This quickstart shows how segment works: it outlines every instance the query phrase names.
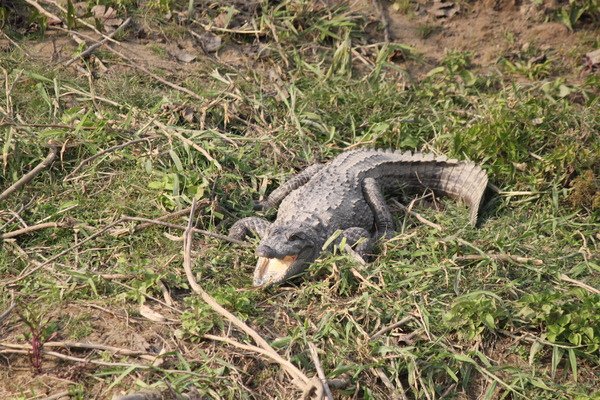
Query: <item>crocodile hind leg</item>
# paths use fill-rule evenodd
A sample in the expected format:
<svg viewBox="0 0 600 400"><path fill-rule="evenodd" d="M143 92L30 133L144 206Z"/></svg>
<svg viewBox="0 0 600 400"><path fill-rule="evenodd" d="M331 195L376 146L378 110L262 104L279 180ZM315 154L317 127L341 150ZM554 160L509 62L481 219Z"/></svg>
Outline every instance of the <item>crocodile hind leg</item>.
<svg viewBox="0 0 600 400"><path fill-rule="evenodd" d="M363 194L373 213L375 219L376 237L382 237L389 238L393 236L395 232L394 224L392 215L386 202L379 186L374 178L366 178L363 182Z"/></svg>
<svg viewBox="0 0 600 400"><path fill-rule="evenodd" d="M307 183L316 173L322 169L323 164L315 164L308 167L288 180L272 192L266 199L256 205L258 209L266 210L278 206L285 197L294 190Z"/></svg>
<svg viewBox="0 0 600 400"><path fill-rule="evenodd" d="M239 240L243 240L251 234L258 236L259 238L263 238L265 234L271 223L263 218L255 217L248 217L239 220L231 226L228 237Z"/></svg>

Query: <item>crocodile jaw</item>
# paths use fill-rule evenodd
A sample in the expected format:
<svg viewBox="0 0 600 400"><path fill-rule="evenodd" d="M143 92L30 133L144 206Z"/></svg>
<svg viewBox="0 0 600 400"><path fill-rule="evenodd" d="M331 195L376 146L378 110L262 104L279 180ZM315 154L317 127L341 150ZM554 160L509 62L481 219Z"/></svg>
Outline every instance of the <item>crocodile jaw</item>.
<svg viewBox="0 0 600 400"><path fill-rule="evenodd" d="M292 256L286 256L281 259L276 258L258 257L257 264L254 273L254 278L253 283L255 287L265 286L282 281L287 277L287 273L298 257L296 254Z"/></svg>

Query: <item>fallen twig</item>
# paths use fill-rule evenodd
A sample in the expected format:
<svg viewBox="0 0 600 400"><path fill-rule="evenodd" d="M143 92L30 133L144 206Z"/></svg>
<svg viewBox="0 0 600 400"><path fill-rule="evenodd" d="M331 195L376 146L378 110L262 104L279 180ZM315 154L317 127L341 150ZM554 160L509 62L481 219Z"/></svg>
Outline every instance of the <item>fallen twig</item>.
<svg viewBox="0 0 600 400"><path fill-rule="evenodd" d="M58 154L58 146L51 146L48 154L45 159L41 162L29 172L22 177L16 182L5 190L0 194L0 201L5 199L14 192L21 188L30 181L38 174L44 169L48 167L53 163L55 159Z"/></svg>
<svg viewBox="0 0 600 400"><path fill-rule="evenodd" d="M115 54L124 60L129 66L142 72L146 74L157 81L178 91L185 93L196 99L196 100L205 101L205 98L190 90L186 88L168 81L152 72L145 67L141 65L139 61L135 62L133 60L117 50L109 46L104 46L107 50ZM80 33L75 31L67 30L70 33L83 37L86 37ZM108 36L102 35L106 38Z"/></svg>
<svg viewBox="0 0 600 400"><path fill-rule="evenodd" d="M69 396L70 392L68 391L62 391L46 397L38 399L41 400L57 400L62 399L66 397L71 397Z"/></svg>
<svg viewBox="0 0 600 400"><path fill-rule="evenodd" d="M333 400L333 396L328 384L327 379L325 375L319 360L316 346L312 343L308 343L310 353L314 363L317 373L322 385L322 388L326 397L330 400ZM318 395L317 398L321 398Z"/></svg>
<svg viewBox="0 0 600 400"><path fill-rule="evenodd" d="M103 366L116 367L122 367L144 369L148 369L153 367L152 365L136 364L127 363L119 362L109 362L98 360L92 359L88 359L65 355L61 353L53 351L48 351L41 349L42 354L48 356L64 360L99 365ZM31 352L29 350L19 349L0 349L0 354L28 354Z"/></svg>
<svg viewBox="0 0 600 400"><path fill-rule="evenodd" d="M403 318L399 321L397 322L382 328L371 336L369 340L372 341L376 339L386 333L405 324L414 318L410 315Z"/></svg>
<svg viewBox="0 0 600 400"><path fill-rule="evenodd" d="M7 285L11 285L29 276L34 273L41 268L46 266L54 261L59 258L73 250L81 246L85 243L89 241L94 239L114 226L124 221L122 218L112 223L107 225L88 237L74 245L68 248L54 256L43 262L38 264L33 268L27 272L23 271L18 277L3 284Z"/></svg>
<svg viewBox="0 0 600 400"><path fill-rule="evenodd" d="M206 150L190 139L185 137L181 133L176 130L171 130L165 125L158 121L152 121L167 137L171 138L171 133L184 143L192 147L201 153L205 158L211 162L220 170L222 169L220 163L209 154Z"/></svg>
<svg viewBox="0 0 600 400"><path fill-rule="evenodd" d="M0 238L4 240L12 238L39 230L50 228L56 228L69 227L69 225L55 222L46 222L48 223L43 223L35 225L30 226L1 234Z"/></svg>
<svg viewBox="0 0 600 400"><path fill-rule="evenodd" d="M3 312L0 315L0 324L11 314L16 305L15 304L14 297L14 293L11 292L12 295L11 302L10 306Z"/></svg>
<svg viewBox="0 0 600 400"><path fill-rule="evenodd" d="M135 139L124 143L110 147L95 154L81 161L79 165L72 170L62 181L66 182L73 179L72 176L76 174L81 168L89 163L105 154L112 152L137 143L153 140L158 137L146 137L144 138Z"/></svg>
<svg viewBox="0 0 600 400"><path fill-rule="evenodd" d="M570 283L574 285L582 288L588 291L593 294L600 294L600 290L597 289L580 281L571 278L564 274L560 274L559 276L560 280Z"/></svg>
<svg viewBox="0 0 600 400"><path fill-rule="evenodd" d="M122 219L124 221L136 221L143 222L151 224L164 226L176 229L186 230L185 226L170 223L146 218L139 217L123 216ZM247 247L251 245L246 242L230 238L227 236L204 230L196 228L192 228L192 232L219 239L227 241Z"/></svg>
<svg viewBox="0 0 600 400"><path fill-rule="evenodd" d="M154 222L147 222L136 225L133 227L133 231L136 232L148 228L152 226L156 226L155 221L164 221L172 218L176 218L181 216L188 215L191 207L187 207L187 208L177 211L163 215L151 220ZM117 229L110 233L113 235L118 236L125 233L131 230L128 228L121 229Z"/></svg>
<svg viewBox="0 0 600 400"><path fill-rule="evenodd" d="M396 206L415 218L422 223L431 227L437 230L443 230L442 226L439 225L428 220L418 213L411 210L412 207L407 207L396 200L395 199L391 199L392 203Z"/></svg>
<svg viewBox="0 0 600 400"><path fill-rule="evenodd" d="M25 0L26 2L35 8L41 14L45 16L49 19L48 23L50 24L48 25L57 24L61 24L62 20L57 16L51 13L42 7L37 1L33 0Z"/></svg>
<svg viewBox="0 0 600 400"><path fill-rule="evenodd" d="M131 18L127 18L120 26L106 37L105 37L100 41L90 46L84 51L64 63L64 66L68 66L80 58L84 58L88 56L92 53L98 48L113 38L116 34L120 32L131 22Z"/></svg>
<svg viewBox="0 0 600 400"><path fill-rule="evenodd" d="M188 282L193 291L197 294L215 311L222 316L229 320L232 324L252 338L262 350L260 353L266 355L281 365L284 370L292 377L294 384L303 391L310 380L299 369L279 355L258 333L230 312L224 308L211 296L203 290L201 286L197 283L192 270L191 252L192 244L192 237L194 230L193 225L193 221L195 213L196 203L195 198L193 201L187 228L184 237L184 260L183 264Z"/></svg>
<svg viewBox="0 0 600 400"><path fill-rule="evenodd" d="M381 1L379 0L373 0L373 2L379 13L384 35L384 42L389 43L391 38L390 31L389 22L387 17L386 12Z"/></svg>
<svg viewBox="0 0 600 400"><path fill-rule="evenodd" d="M70 348L85 349L107 351L117 355L128 356L133 356L150 361L155 361L158 355L153 355L143 351L138 351L106 345L100 344L76 342L60 341L56 341L54 342L47 342L43 344L43 348ZM12 349L31 350L32 348L31 344L17 344L2 342L0 342L0 347L3 347L7 349Z"/></svg>

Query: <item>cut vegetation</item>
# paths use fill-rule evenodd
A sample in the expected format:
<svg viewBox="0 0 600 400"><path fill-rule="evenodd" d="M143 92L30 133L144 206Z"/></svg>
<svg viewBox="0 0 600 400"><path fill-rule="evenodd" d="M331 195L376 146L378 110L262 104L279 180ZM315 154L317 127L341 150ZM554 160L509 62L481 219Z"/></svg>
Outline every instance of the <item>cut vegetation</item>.
<svg viewBox="0 0 600 400"><path fill-rule="evenodd" d="M417 1L373 2L277 1L73 1L28 0L0 3L0 152L0 399L108 399L139 391L167 399L278 399L319 398L329 390L335 399L597 399L600 395L600 67L589 54L600 47L599 7L597 0L561 2L514 1ZM256 214L252 205L298 171L315 162L326 161L348 148L358 147L425 151L482 164L492 183L479 227L471 228L465 207L443 199L404 197L393 198L398 235L382 244L376 260L364 266L344 252L325 253L298 279L264 290L252 289L255 244L232 243L224 237L235 220ZM77 56L104 39L104 43L81 58Z"/></svg>

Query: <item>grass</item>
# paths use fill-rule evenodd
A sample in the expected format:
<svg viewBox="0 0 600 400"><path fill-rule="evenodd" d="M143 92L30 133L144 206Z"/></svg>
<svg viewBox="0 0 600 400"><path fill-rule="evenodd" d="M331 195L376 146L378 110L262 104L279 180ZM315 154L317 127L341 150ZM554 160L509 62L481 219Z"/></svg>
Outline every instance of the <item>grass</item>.
<svg viewBox="0 0 600 400"><path fill-rule="evenodd" d="M364 47L371 67L358 61L351 49L367 45L363 25L367 22L345 9L325 9L312 2L263 3L253 17L269 56L255 59L253 66L238 67L210 59L190 66L183 72L156 70L160 75L200 94L203 103L165 86L132 68L91 80L71 69L51 68L15 49L0 55L11 95L0 93L4 121L16 124L0 126L3 172L0 185L6 188L46 156L48 139L68 144L59 160L1 205L0 229L6 233L22 227L10 209L31 226L46 220L69 224L70 228L41 230L3 243L0 253L0 310L5 310L14 294L20 311L0 328L2 342L31 343L30 325L38 327L39 339L88 341L165 353L161 364L152 369L88 366L45 359L41 370L52 377L51 366L60 366L72 384L64 384L75 399L149 387L186 394L193 389L208 398L295 398L299 395L279 368L255 356L203 339L204 333L227 334L246 341L189 290L182 266L180 231L155 227L118 236L104 233L35 273L8 286L18 275L84 239L124 214L154 218L189 206L192 198L204 201L196 226L223 234L236 219L254 214L252 202L306 165L333 157L349 146L421 149L481 163L500 192L484 210L485 220L479 229L470 228L464 207L445 200L440 211L424 207L417 211L444 228L440 232L398 212L398 236L383 245L377 261L362 267L342 253L324 255L302 277L280 287L262 291L250 290L254 251L205 237L194 244L194 265L198 280L221 304L251 325L288 359L311 376L315 370L306 344L315 343L326 376L350 378L351 385L334 393L340 398L382 399L405 395L409 398L549 398L590 399L598 397L599 296L560 279L562 274L595 287L600 287L598 180L600 172L600 80L595 76L567 81L556 67L530 71L538 65L525 63L486 75L471 64L469 54L451 53L423 79L400 91L397 83L404 75L389 57L389 48ZM11 363L26 367L24 372L8 369L0 377L14 398L29 399L41 390L25 356L11 355ZM73 180L62 181L83 159L142 134L150 134L158 138L109 153L86 165ZM220 33L227 44L249 50L255 38L241 33ZM168 318L167 323L154 322L141 314L140 303ZM370 341L373 333L410 315L405 325ZM492 254L509 254L542 261L517 262L495 259ZM21 379L35 384L15 396L14 383ZM106 351L91 356L109 361L128 361ZM178 132L209 153L210 158L176 136ZM171 309L163 304L165 289L175 301ZM193 122L184 119L183 107L191 108ZM152 119L168 126L166 132L153 127ZM463 259L464 255L482 255L478 260ZM159 3L161 7L177 8L176 4ZM151 46L159 59L167 56ZM419 57L404 47L405 56ZM112 54L105 63L118 64ZM186 216L172 222L185 225ZM27 37L18 42L27 48Z"/></svg>

